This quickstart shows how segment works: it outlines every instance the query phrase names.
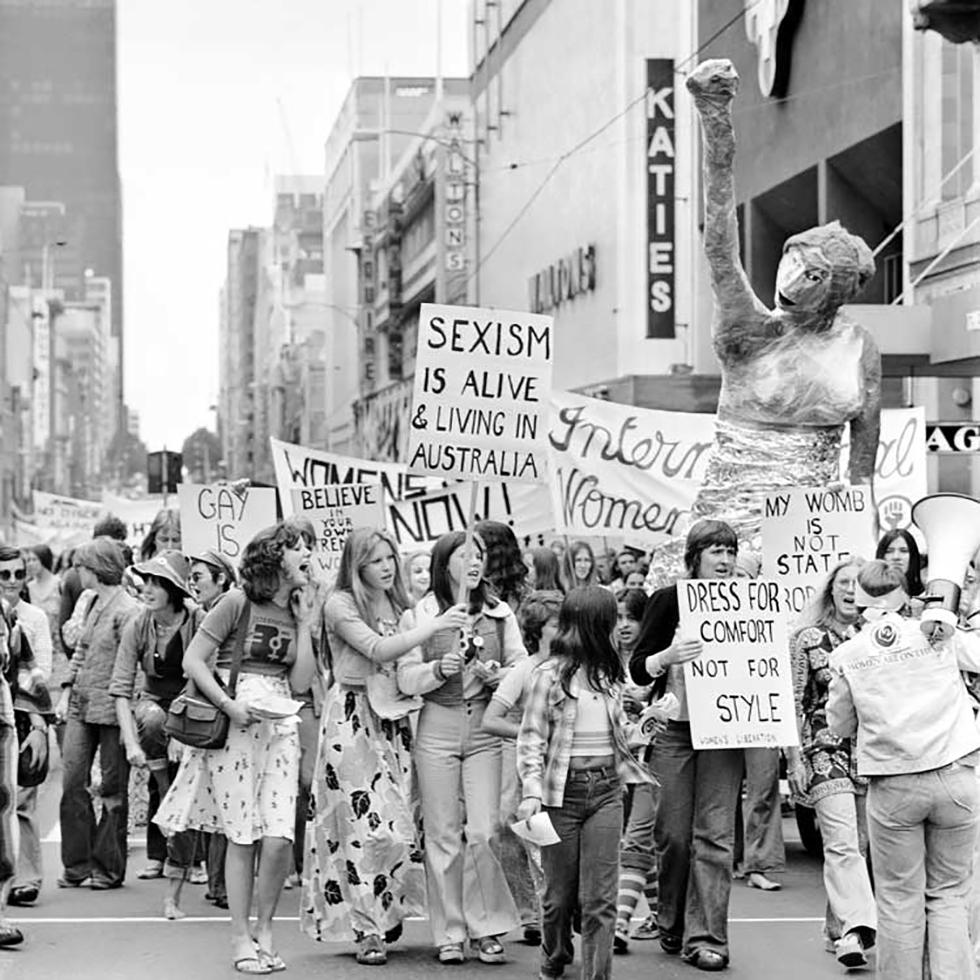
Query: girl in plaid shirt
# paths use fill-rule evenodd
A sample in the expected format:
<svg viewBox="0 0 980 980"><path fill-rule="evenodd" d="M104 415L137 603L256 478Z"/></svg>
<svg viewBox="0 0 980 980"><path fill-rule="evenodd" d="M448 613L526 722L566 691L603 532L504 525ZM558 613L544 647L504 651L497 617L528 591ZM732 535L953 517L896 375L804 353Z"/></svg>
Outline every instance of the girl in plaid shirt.
<svg viewBox="0 0 980 980"><path fill-rule="evenodd" d="M627 744L626 721L621 704L621 691L625 678L624 667L611 639L617 618L617 603L611 592L597 585L572 589L561 608L557 633L551 644L551 657L534 671L518 738L517 763L524 793L517 817L524 820L543 810L548 813L560 842L541 848L546 882L543 909L542 980L556 980L572 960L572 918L577 902L582 909L582 980L605 980L610 976L617 900L619 847L623 820L622 790L624 783L647 783L653 779L632 754Z"/></svg>

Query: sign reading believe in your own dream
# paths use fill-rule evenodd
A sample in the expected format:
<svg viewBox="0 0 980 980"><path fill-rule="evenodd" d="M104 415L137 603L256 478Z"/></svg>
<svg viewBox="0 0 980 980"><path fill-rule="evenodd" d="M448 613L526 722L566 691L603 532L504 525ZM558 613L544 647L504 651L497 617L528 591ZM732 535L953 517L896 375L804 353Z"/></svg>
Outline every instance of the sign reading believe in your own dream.
<svg viewBox="0 0 980 980"><path fill-rule="evenodd" d="M869 486L857 485L838 489L800 488L771 493L766 496L761 525L762 557L762 574L779 582L783 588L783 599L792 612L800 612L828 573L842 562L856 556L871 558L875 552L874 525L875 510Z"/></svg>
<svg viewBox="0 0 980 980"><path fill-rule="evenodd" d="M553 342L553 318L544 315L467 307L422 304L420 314L407 463L410 471L452 479L544 483L547 469Z"/></svg>
<svg viewBox="0 0 980 980"><path fill-rule="evenodd" d="M790 659L788 649L787 608L782 600L783 587L770 579L717 579L679 580L677 586L680 613L679 638L700 640L704 650L698 658L683 664L693 747L697 749L794 746L798 741Z"/></svg>

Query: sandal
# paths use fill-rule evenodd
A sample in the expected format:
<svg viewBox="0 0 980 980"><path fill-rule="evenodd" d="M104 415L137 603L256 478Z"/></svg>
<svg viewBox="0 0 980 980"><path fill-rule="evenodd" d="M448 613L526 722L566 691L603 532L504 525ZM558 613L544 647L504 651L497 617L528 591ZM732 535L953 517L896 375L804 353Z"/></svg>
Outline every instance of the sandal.
<svg viewBox="0 0 980 980"><path fill-rule="evenodd" d="M439 946L438 955L439 963L450 964L465 963L465 956L462 943L450 943Z"/></svg>
<svg viewBox="0 0 980 980"><path fill-rule="evenodd" d="M477 954L479 961L487 964L500 964L505 962L505 953L503 947L495 937L491 936L487 936L473 941L477 950Z"/></svg>
<svg viewBox="0 0 980 980"><path fill-rule="evenodd" d="M383 939L378 935L366 935L358 943L358 950L356 954L356 961L363 965L384 965L387 961L387 955Z"/></svg>
<svg viewBox="0 0 980 980"><path fill-rule="evenodd" d="M269 966L259 955L242 957L234 960L233 965L236 971L243 974L260 975L267 975L273 972Z"/></svg>
<svg viewBox="0 0 980 980"><path fill-rule="evenodd" d="M253 937L252 943L258 958L264 962L269 968L269 972L280 972L286 970L286 965L281 956L277 952L264 950L257 939Z"/></svg>

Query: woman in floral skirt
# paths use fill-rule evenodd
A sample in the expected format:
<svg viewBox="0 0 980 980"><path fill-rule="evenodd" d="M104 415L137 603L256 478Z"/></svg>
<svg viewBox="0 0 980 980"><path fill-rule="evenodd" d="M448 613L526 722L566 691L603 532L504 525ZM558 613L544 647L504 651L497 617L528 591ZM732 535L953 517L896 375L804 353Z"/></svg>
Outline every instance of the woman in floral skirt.
<svg viewBox="0 0 980 980"><path fill-rule="evenodd" d="M301 925L308 934L321 941L357 940L357 962L367 965L383 965L387 960L386 943L399 937L403 918L425 912L425 883L422 856L411 809L411 731L407 715L409 706L369 700L368 683L397 658L438 633L458 630L467 622L464 608L455 607L413 629L399 633L398 622L410 603L402 578L396 543L386 531L369 528L353 529L344 548L334 592L326 602L324 616L333 682L322 709L320 739L307 833Z"/></svg>

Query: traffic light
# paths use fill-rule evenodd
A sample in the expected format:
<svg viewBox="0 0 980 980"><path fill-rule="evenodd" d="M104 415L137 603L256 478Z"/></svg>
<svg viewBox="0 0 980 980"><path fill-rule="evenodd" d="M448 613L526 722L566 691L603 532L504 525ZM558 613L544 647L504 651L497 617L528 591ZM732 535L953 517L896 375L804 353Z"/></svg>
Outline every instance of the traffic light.
<svg viewBox="0 0 980 980"><path fill-rule="evenodd" d="M168 451L147 453L148 494L176 493L178 484L182 482L182 474L183 462L181 453Z"/></svg>

